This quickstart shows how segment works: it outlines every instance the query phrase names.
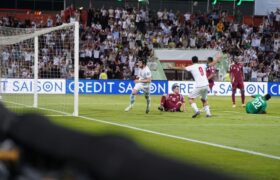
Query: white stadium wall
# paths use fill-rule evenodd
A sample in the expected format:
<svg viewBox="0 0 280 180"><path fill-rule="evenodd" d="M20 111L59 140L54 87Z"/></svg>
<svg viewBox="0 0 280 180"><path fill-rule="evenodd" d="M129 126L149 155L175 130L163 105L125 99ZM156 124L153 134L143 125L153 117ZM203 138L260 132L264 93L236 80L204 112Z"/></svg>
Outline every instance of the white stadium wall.
<svg viewBox="0 0 280 180"><path fill-rule="evenodd" d="M186 61L191 61L191 60L193 56L197 56L199 60L206 61L209 56L213 57L220 51L214 50L210 50L212 49L207 50L203 49L199 50L186 50L168 49L156 49L155 51L154 49L155 56L162 62L167 62Z"/></svg>
<svg viewBox="0 0 280 180"><path fill-rule="evenodd" d="M280 8L280 0L255 0L255 6L254 13L255 15L264 16L268 15L271 12L275 12L277 8Z"/></svg>

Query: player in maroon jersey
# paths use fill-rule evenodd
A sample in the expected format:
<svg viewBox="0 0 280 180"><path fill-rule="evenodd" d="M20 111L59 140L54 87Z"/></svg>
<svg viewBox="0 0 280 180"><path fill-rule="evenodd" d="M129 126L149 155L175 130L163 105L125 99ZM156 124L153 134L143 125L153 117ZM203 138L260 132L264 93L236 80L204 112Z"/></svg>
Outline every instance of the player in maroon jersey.
<svg viewBox="0 0 280 180"><path fill-rule="evenodd" d="M239 58L235 57L233 59L234 62L235 63L230 66L230 71L229 73L231 81L232 87L232 107L236 107L235 98L236 88L240 89L241 95L242 107L245 107L245 99L244 82L244 77L243 68L243 64L239 63Z"/></svg>
<svg viewBox="0 0 280 180"><path fill-rule="evenodd" d="M177 112L186 111L185 101L184 96L179 93L179 85L176 83L172 85L172 89L173 93L171 93L166 95L166 94L161 97L161 103L159 107L157 108L161 111ZM182 111L181 109L182 106Z"/></svg>
<svg viewBox="0 0 280 180"><path fill-rule="evenodd" d="M215 69L215 67L213 66L207 66L206 73L208 79L210 92L212 92L212 89L214 85ZM213 58L212 57L208 57L207 61L207 65L208 64L213 62Z"/></svg>

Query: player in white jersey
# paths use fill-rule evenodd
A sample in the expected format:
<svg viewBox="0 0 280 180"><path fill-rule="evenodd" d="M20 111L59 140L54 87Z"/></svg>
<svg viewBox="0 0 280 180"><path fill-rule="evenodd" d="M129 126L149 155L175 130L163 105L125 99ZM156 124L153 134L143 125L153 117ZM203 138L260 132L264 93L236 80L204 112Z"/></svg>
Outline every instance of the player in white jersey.
<svg viewBox="0 0 280 180"><path fill-rule="evenodd" d="M195 87L193 91L189 94L189 102L195 113L192 117L193 118L197 117L200 113L200 111L194 101L194 99L200 96L201 96L201 100L203 105L203 107L206 113L206 117L211 117L211 114L209 106L207 100L208 88L209 82L208 84L208 79L206 75L206 70L207 66L212 66L219 62L221 58L221 56L217 59L211 63L205 64L198 64L198 58L199 57L196 56L192 57L192 63L194 64L186 67L170 67L173 69L181 70L185 70L191 72L193 77L195 81Z"/></svg>
<svg viewBox="0 0 280 180"><path fill-rule="evenodd" d="M151 78L152 80L151 72L148 66L146 66L146 61L142 59L140 59L139 61L138 59L139 73L136 80L134 80L135 84L135 85L130 96L130 102L129 106L125 109L125 111L129 111L134 105L135 101L135 97L139 90L142 90L145 96L147 102L146 113L149 113L150 109L150 105L151 101L150 96L150 88Z"/></svg>

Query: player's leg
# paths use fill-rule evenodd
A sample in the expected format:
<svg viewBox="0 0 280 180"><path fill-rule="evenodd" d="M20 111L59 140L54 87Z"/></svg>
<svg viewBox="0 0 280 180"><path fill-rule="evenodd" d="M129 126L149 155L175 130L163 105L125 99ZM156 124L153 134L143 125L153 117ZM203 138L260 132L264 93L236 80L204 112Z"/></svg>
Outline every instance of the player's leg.
<svg viewBox="0 0 280 180"><path fill-rule="evenodd" d="M150 112L151 102L150 91L150 87L146 88L143 89L143 90L145 97L147 105L146 108L146 113L148 114Z"/></svg>
<svg viewBox="0 0 280 180"><path fill-rule="evenodd" d="M242 107L245 107L245 90L243 89L240 90L241 94Z"/></svg>
<svg viewBox="0 0 280 180"><path fill-rule="evenodd" d="M140 87L139 84L136 84L132 91L131 95L130 96L130 103L125 109L125 111L128 111L134 106L136 95L137 94Z"/></svg>
<svg viewBox="0 0 280 180"><path fill-rule="evenodd" d="M243 83L239 83L238 88L240 89L241 97L242 107L245 107L245 95L244 84Z"/></svg>
<svg viewBox="0 0 280 180"><path fill-rule="evenodd" d="M210 107L209 107L207 99L207 94L208 92L206 88L205 90L201 90L201 99L203 106L203 108L206 113L206 117L211 117Z"/></svg>
<svg viewBox="0 0 280 180"><path fill-rule="evenodd" d="M165 107L166 100L167 96L166 98L167 95L165 94L161 97L160 106L157 108L161 111L164 111Z"/></svg>
<svg viewBox="0 0 280 180"><path fill-rule="evenodd" d="M200 112L195 102L194 101L195 98L199 96L199 89L195 88L189 95L189 102L195 113L192 117L193 118L194 118L200 114Z"/></svg>
<svg viewBox="0 0 280 180"><path fill-rule="evenodd" d="M177 103L175 109L174 107L175 111L179 112L183 112L181 110L182 102L181 101Z"/></svg>
<svg viewBox="0 0 280 180"><path fill-rule="evenodd" d="M210 83L209 82L209 86L208 93L212 93L213 88L214 84Z"/></svg>
<svg viewBox="0 0 280 180"><path fill-rule="evenodd" d="M235 83L232 83L232 107L236 108L234 107L236 107L236 104L235 101L236 103L235 98L236 90L237 88Z"/></svg>
<svg viewBox="0 0 280 180"><path fill-rule="evenodd" d="M247 112L248 114L251 113L249 106L250 106L248 102L245 107L246 114Z"/></svg>

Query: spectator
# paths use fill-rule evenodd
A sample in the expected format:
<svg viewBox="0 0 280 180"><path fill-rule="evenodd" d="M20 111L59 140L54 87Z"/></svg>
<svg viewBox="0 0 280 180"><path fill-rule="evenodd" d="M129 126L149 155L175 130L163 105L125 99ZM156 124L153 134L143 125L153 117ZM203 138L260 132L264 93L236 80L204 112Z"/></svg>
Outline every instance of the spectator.
<svg viewBox="0 0 280 180"><path fill-rule="evenodd" d="M99 76L99 79L103 80L107 80L108 79L107 72L106 74L105 69L102 69L102 70Z"/></svg>
<svg viewBox="0 0 280 180"><path fill-rule="evenodd" d="M106 64L113 59L111 57L119 53L127 57L127 52L134 51L132 55L137 55L150 58L151 45L155 48L190 48L194 49L207 48L223 50L229 49L233 46L238 46L244 59L245 63L254 63L254 67L265 60L268 65L272 66L274 57L268 61L265 57L272 51L277 54L279 50L279 43L277 23L277 15L280 14L279 8L274 12L273 25L268 18L258 26L252 27L246 25L241 22L229 22L226 17L226 12L221 10L213 9L206 17L202 13L192 14L186 12L174 14L171 10L159 10L154 17L145 10L141 9L138 11L132 8L127 9L111 8L91 9L89 11L88 22L86 27L80 26L80 43L88 49L81 48L81 61L93 59L101 64ZM73 32L67 31L61 31L57 33L50 33L41 38L44 51L42 56L49 57L45 59L53 59L52 55L59 51L69 51L67 56L66 61L71 61L70 47L68 43L70 37L73 37ZM0 17L0 23L5 26L30 27L54 26L57 22L51 24L47 22L38 22L31 20L21 22L12 17ZM75 7L72 5L65 10L63 22L69 22L69 18L75 15ZM22 46L17 49L13 48L8 50L11 55L17 52L28 52L27 48ZM242 19L239 9L235 14L237 21ZM126 64L121 57L120 68ZM56 17L49 17L49 22L53 19L60 19L57 15ZM277 73L272 73L271 78L276 78ZM101 58L109 56L107 61ZM253 66L248 65L249 72ZM73 62L69 62L68 65L73 65ZM220 38L215 37L218 33ZM62 49L60 43L64 44ZM145 50L147 45L149 51ZM115 54L109 50L112 49Z"/></svg>

